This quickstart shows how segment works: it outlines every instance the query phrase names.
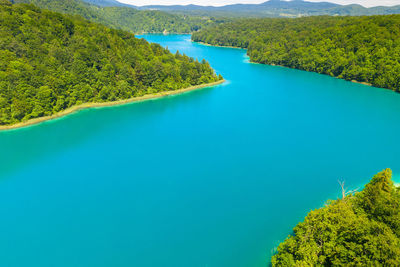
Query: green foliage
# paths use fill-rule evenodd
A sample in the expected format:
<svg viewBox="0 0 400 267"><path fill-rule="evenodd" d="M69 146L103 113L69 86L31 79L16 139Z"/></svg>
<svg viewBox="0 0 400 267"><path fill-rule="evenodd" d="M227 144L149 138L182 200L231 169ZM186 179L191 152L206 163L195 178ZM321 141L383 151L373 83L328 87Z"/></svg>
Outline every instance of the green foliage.
<svg viewBox="0 0 400 267"><path fill-rule="evenodd" d="M172 14L155 10L140 10L127 6L101 7L78 0L15 0L16 3L31 3L41 8L66 14L79 15L91 21L105 25L112 28L125 30L134 33L160 33L164 32L173 33L190 33L198 30L204 27L218 24L225 21L222 19L217 19L207 16L190 16L178 14Z"/></svg>
<svg viewBox="0 0 400 267"><path fill-rule="evenodd" d="M99 13L103 19L97 21L105 25L109 24L115 28L119 28L136 33L158 33L162 32L175 33L190 33L205 27L214 25L223 22L223 20L216 20L215 18L207 17L191 16L174 14L153 10L146 10L140 11L132 8L124 7L106 7L99 10Z"/></svg>
<svg viewBox="0 0 400 267"><path fill-rule="evenodd" d="M174 55L157 44L150 44L143 39L137 39L130 33L120 30L111 29L101 25L89 22L79 17L73 17L40 9L34 5L18 4L11 5L8 1L1 0L0 5L0 125L8 125L38 117L50 115L75 105L88 102L99 102L119 100L154 92L178 89L220 80L205 60L201 63L194 59L178 53Z"/></svg>
<svg viewBox="0 0 400 267"><path fill-rule="evenodd" d="M386 15L386 16L352 17L310 17L294 19L249 19L232 22L201 30L192 35L193 41L199 41L215 45L232 46L247 48L251 61L264 64L278 65L325 74L344 79L368 83L378 87L388 88L396 91L400 91L400 15Z"/></svg>
<svg viewBox="0 0 400 267"><path fill-rule="evenodd" d="M400 193L391 180L391 172L388 168L374 176L361 192L349 195L342 199L330 202L326 207L310 212L305 219L294 228L294 234L279 245L277 254L273 256L272 261L273 266L397 266L400 261L400 234L399 230L400 220Z"/></svg>

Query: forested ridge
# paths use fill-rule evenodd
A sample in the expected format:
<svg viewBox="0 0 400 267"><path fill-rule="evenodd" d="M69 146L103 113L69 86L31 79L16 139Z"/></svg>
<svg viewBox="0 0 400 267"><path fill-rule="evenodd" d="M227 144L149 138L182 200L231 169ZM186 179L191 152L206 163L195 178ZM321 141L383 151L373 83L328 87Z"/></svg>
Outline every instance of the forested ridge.
<svg viewBox="0 0 400 267"><path fill-rule="evenodd" d="M273 18L240 20L200 30L192 35L192 40L216 45L247 48L250 61L265 64L278 65L325 74L344 79L368 83L378 87L388 88L396 91L400 91L400 15L384 15L380 16L348 17L336 17L322 16L291 19Z"/></svg>
<svg viewBox="0 0 400 267"><path fill-rule="evenodd" d="M286 0L269 0L258 4L243 3L220 6L180 5L168 6L158 5L154 5L139 7L141 9L155 9L169 12L177 14L204 15L208 16L237 18L240 17L244 18L279 17L291 18L309 16L327 15L336 16L378 15L399 14L400 12L400 5L392 6L377 6L368 8L358 4L341 5L321 0L312 2L301 0L294 0L290 1Z"/></svg>
<svg viewBox="0 0 400 267"><path fill-rule="evenodd" d="M329 202L323 208L310 212L304 220L295 227L293 235L280 244L277 250L277 254L272 257L272 266L398 266L400 262L400 189L394 185L391 179L392 173L389 168L374 176L361 192L345 194L343 198Z"/></svg>
<svg viewBox="0 0 400 267"><path fill-rule="evenodd" d="M105 102L119 100L167 90L173 90L216 81L223 78L217 75L206 61L200 62L178 52L174 55L157 44L150 44L143 39L136 39L133 34L120 30L111 29L99 24L92 23L80 17L74 17L40 9L34 5L14 4L4 0L0 0L0 125L8 125L34 118L51 115L74 105L90 102Z"/></svg>
<svg viewBox="0 0 400 267"><path fill-rule="evenodd" d="M78 0L14 0L15 3L31 3L41 8L65 14L75 15L79 15L91 21L103 24L109 27L129 31L136 34L141 33L160 33L164 32L173 33L190 33L203 27L215 25L226 21L226 19L216 18L208 16L191 16L180 14L172 14L155 10L140 10L126 6L117 6L113 7L109 6L101 7Z"/></svg>

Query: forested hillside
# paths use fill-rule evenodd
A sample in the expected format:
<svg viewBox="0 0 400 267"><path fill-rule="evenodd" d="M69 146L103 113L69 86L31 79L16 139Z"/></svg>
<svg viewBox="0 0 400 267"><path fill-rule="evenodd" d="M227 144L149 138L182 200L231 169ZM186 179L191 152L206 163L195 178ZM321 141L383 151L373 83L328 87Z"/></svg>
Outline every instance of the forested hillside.
<svg viewBox="0 0 400 267"><path fill-rule="evenodd" d="M84 2L99 6L123 6L136 7L128 4L125 4L115 0L83 0Z"/></svg>
<svg viewBox="0 0 400 267"><path fill-rule="evenodd" d="M78 0L14 0L15 3L31 3L41 8L66 14L79 15L91 21L99 23L113 28L125 30L134 33L160 33L164 32L173 33L190 33L206 26L209 26L224 22L224 19L217 19L207 16L191 16L175 14L170 14L165 12L153 10L146 10L142 11L128 6L116 6L112 7L108 6L102 7L94 5Z"/></svg>
<svg viewBox="0 0 400 267"><path fill-rule="evenodd" d="M384 16L347 17L331 17L325 16L290 19L269 18L263 19L249 19L237 21L202 30L191 35L193 40L214 45L231 46L248 48L248 54L252 62L265 64L278 65L326 74L343 79L368 83L378 87L388 88L396 91L400 91L400 15L386 15Z"/></svg>
<svg viewBox="0 0 400 267"><path fill-rule="evenodd" d="M244 3L240 4L234 4L216 7L212 6L186 5L175 5L171 6L153 5L137 7L141 9L153 9L179 14L202 15L220 17L240 17L244 18L257 17L285 17L290 18L321 15L332 15L330 16L347 15L355 16L364 15L375 15L396 14L400 14L400 5L392 6L379 6L367 8L361 5L357 4L342 5L324 1L316 2L318 1L313 2L301 0L294 0L290 1L286 0L271 0L256 4L248 4Z"/></svg>
<svg viewBox="0 0 400 267"><path fill-rule="evenodd" d="M156 92L184 88L189 86L203 84L219 80L207 62L200 62L178 53L174 55L157 44L150 44L143 39L136 39L133 34L120 30L111 29L99 24L92 23L79 17L73 17L41 9L33 5L13 4L4 0L0 0L0 125L7 125L35 118L53 114L75 105L88 102L103 102L124 99Z"/></svg>
<svg viewBox="0 0 400 267"><path fill-rule="evenodd" d="M362 191L354 194L349 194L342 199L332 201L322 208L309 213L303 222L298 224L294 229L294 234L278 246L278 252L272 259L273 266L398 266L400 259L400 190L394 186L391 177L391 170L387 169L375 175Z"/></svg>

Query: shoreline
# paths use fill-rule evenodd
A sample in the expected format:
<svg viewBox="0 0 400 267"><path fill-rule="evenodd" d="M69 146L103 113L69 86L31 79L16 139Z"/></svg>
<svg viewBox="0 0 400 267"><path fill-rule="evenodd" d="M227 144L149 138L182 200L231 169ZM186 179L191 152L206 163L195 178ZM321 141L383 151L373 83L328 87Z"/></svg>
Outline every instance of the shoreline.
<svg viewBox="0 0 400 267"><path fill-rule="evenodd" d="M168 96L176 95L196 90L215 86L224 83L225 81L223 78L222 80L210 83L198 85L180 89L168 91L161 92L152 94L146 94L142 96L134 97L128 99L120 100L109 102L91 102L73 106L52 115L31 119L27 121L18 123L11 125L6 125L0 126L0 131L12 130L26 127L42 123L43 122L63 117L85 109L106 107L117 106L136 102L143 101L160 98Z"/></svg>
<svg viewBox="0 0 400 267"><path fill-rule="evenodd" d="M376 87L371 84L371 83L356 81L358 80L350 80L351 82L365 85L373 87ZM392 90L392 91L394 90L387 88L383 88L382 86L382 89ZM343 80L346 80L344 79L340 79L342 78L335 77L335 78ZM375 88L379 88L381 87L377 87ZM332 75L331 77L333 77ZM347 79L346 81L348 81Z"/></svg>
<svg viewBox="0 0 400 267"><path fill-rule="evenodd" d="M328 74L320 73L312 71L306 71L309 72L325 75L338 79L355 83L369 86L374 87L371 83L358 81L356 80L348 80L329 75ZM192 40L192 42L198 43L207 46L212 46L216 47L229 48L241 49L248 50L245 48L236 47L228 46L212 45L210 44L201 42L197 42ZM249 59L249 63L254 64L266 65L273 66L277 66L292 69L300 70L302 69L294 68L293 68L286 66L274 64L265 64L256 62L252 62L250 58ZM375 88L380 88L393 91L392 89L381 87L377 87ZM301 71L305 71L307 70L303 70Z"/></svg>
<svg viewBox="0 0 400 267"><path fill-rule="evenodd" d="M330 74L320 73L312 71L303 70L298 68L294 68L282 65L274 64L265 64L256 62L252 62L249 57L249 59L248 63L253 64L265 65L270 66L280 67L297 70L313 73L324 75L337 79L349 82L360 84L377 88L379 88L393 91L394 90L382 87L377 87L373 86L371 83L356 81L358 80L348 80L344 79L334 76L328 75Z"/></svg>
<svg viewBox="0 0 400 267"><path fill-rule="evenodd" d="M161 32L144 32L140 33L132 33L136 36L137 35L141 36L139 35L191 35L191 33L175 33L165 32L167 33Z"/></svg>
<svg viewBox="0 0 400 267"><path fill-rule="evenodd" d="M265 64L256 62L252 62L249 58L249 63L253 64L266 65L271 66L280 67L297 70L313 73L324 75L337 79L349 82L365 85L377 88L383 88L381 89L392 90L390 89L381 87L377 87L373 86L371 83L356 81L358 80L348 80L344 79L334 76L332 76L328 74L315 72L313 71L309 71L296 68L294 68L282 65L272 64Z"/></svg>
<svg viewBox="0 0 400 267"><path fill-rule="evenodd" d="M245 48L231 46L227 46L215 45L207 44L209 43L199 42L191 40L191 42L207 46L215 47L228 48L239 49L244 50L248 50Z"/></svg>

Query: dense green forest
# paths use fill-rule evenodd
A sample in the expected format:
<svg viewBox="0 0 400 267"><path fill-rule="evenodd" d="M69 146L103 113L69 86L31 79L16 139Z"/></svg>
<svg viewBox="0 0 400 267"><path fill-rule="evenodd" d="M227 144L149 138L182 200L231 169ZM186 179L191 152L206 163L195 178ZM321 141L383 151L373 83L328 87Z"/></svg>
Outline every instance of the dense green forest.
<svg viewBox="0 0 400 267"><path fill-rule="evenodd" d="M116 0L84 0L84 2L85 2L99 6L124 6L135 7L135 6L127 4L122 3Z"/></svg>
<svg viewBox="0 0 400 267"><path fill-rule="evenodd" d="M400 91L400 15L386 15L384 16L345 17L331 17L325 16L290 19L273 18L240 20L201 30L192 35L193 40L215 45L230 46L248 48L248 54L252 62L265 64L278 65L326 74L343 79L369 83L375 86L388 88L396 91Z"/></svg>
<svg viewBox="0 0 400 267"><path fill-rule="evenodd" d="M4 0L0 0L0 125L7 125L56 113L74 105L87 102L101 102L118 100L166 90L173 90L216 81L220 79L214 72L206 61L199 62L178 52L174 55L157 44L150 44L143 39L136 39L133 34L120 30L111 29L99 24L92 23L80 17L74 17L40 9L34 5L14 4Z"/></svg>
<svg viewBox="0 0 400 267"><path fill-rule="evenodd" d="M361 192L347 194L341 199L329 203L323 208L310 212L305 219L294 228L294 234L279 245L277 254L273 256L272 262L273 266L397 266L400 262L400 189L395 187L391 179L391 170L387 169L374 176Z"/></svg>
<svg viewBox="0 0 400 267"><path fill-rule="evenodd" d="M224 19L217 19L207 16L190 16L178 14L170 14L165 12L154 10L140 10L126 6L106 7L101 7L78 0L14 0L15 3L31 3L41 8L66 14L79 15L91 21L103 24L109 27L125 30L134 33L159 33L163 32L174 33L190 33L203 27L215 25L227 21Z"/></svg>

